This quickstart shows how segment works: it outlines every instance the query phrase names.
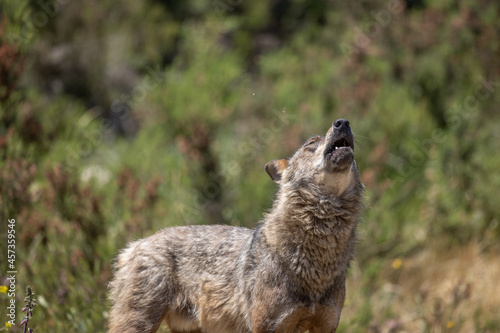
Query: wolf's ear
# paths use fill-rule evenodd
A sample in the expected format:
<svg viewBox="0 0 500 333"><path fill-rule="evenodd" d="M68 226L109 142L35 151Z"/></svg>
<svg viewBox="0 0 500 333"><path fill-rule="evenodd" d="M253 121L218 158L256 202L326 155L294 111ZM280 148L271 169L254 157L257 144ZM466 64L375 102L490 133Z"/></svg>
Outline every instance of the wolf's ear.
<svg viewBox="0 0 500 333"><path fill-rule="evenodd" d="M284 159L274 160L271 161L266 164L265 168L267 172L270 176L272 180L278 184L280 184L282 173L286 168L288 165L288 158L282 158Z"/></svg>

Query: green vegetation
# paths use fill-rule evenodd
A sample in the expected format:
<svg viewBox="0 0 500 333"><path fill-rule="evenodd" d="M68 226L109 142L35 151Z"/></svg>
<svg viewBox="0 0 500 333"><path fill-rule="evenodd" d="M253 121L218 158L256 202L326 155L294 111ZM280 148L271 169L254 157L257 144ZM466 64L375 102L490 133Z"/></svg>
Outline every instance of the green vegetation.
<svg viewBox="0 0 500 333"><path fill-rule="evenodd" d="M271 204L275 186L262 168L267 161L292 154L308 136L324 133L336 118L349 118L356 135L356 157L367 192L367 212L361 228L362 235L349 280L346 305L339 332L500 332L499 242L500 134L500 61L500 4L496 1L381 1L358 2L282 0L148 1L116 1L6 0L0 4L0 202L1 228L0 285L6 285L7 219L16 219L17 323L21 321L22 292L29 284L36 292L39 305L33 327L39 332L105 332L108 305L106 296L112 261L128 241L149 235L161 228L181 224L224 223L253 227ZM7 318L2 304L0 320ZM18 325L8 331L21 332Z"/></svg>

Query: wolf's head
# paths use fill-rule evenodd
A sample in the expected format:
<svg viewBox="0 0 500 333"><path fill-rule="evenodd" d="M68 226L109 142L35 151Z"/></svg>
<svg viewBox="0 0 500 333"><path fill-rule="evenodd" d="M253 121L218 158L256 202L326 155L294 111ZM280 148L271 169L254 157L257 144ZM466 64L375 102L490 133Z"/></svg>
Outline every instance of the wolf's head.
<svg viewBox="0 0 500 333"><path fill-rule="evenodd" d="M349 121L342 119L338 119L332 125L325 136L314 136L308 139L297 151L291 158L286 158L278 160L274 160L266 164L266 170L273 180L282 186L289 185L304 188L312 186L319 188L324 191L340 195L357 182L359 182L354 155L354 138L351 130Z"/></svg>

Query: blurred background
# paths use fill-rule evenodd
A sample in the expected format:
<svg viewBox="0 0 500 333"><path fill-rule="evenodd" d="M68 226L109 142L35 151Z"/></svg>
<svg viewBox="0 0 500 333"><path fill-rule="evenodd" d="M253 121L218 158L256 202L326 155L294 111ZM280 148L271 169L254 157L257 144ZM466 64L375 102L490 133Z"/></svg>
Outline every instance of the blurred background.
<svg viewBox="0 0 500 333"><path fill-rule="evenodd" d="M18 323L26 285L34 288L40 303L29 326L39 332L105 332L109 305L106 298L112 260L126 243L172 225L222 223L253 228L271 204L276 187L262 168L269 160L289 156L312 134L324 134L336 118L349 118L356 136L356 157L366 192L367 210L360 228L361 237L347 283L347 298L338 332L500 332L500 204L500 154L500 2L493 0L405 0L345 1L323 0L146 0L142 1L2 0L0 7L0 134L1 284L6 285L7 219L16 219ZM6 306L1 305L0 331L4 328ZM0 292L0 300L8 302L7 295ZM7 330L21 332L18 325Z"/></svg>

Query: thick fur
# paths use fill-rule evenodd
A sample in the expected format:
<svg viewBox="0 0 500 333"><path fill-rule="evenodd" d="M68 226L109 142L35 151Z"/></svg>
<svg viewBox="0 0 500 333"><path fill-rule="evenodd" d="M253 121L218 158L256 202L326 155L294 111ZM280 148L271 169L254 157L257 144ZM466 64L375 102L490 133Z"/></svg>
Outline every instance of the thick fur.
<svg viewBox="0 0 500 333"><path fill-rule="evenodd" d="M356 238L356 226L362 212L363 187L359 180L352 150L344 149L329 155L327 153L337 139L345 137L352 147L352 135L348 124L339 127L336 121L325 137L315 136L310 139L290 158L270 162L266 169L274 180L280 184L272 209L255 229L219 225L174 227L164 229L149 237L129 244L119 255L115 268L115 277L110 286L110 297L112 304L109 327L109 332L155 332L164 320L173 332L233 333L302 332L336 332L345 298L345 276L353 255Z"/></svg>

